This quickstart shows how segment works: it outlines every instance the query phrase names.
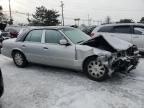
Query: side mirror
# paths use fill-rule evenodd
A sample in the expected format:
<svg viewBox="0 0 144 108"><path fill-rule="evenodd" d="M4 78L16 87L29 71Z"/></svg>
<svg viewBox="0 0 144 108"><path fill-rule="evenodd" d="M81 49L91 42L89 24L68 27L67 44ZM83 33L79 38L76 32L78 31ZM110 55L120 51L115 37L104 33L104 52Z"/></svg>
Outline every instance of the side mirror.
<svg viewBox="0 0 144 108"><path fill-rule="evenodd" d="M60 45L68 45L70 44L66 41L68 40L62 39L59 41Z"/></svg>

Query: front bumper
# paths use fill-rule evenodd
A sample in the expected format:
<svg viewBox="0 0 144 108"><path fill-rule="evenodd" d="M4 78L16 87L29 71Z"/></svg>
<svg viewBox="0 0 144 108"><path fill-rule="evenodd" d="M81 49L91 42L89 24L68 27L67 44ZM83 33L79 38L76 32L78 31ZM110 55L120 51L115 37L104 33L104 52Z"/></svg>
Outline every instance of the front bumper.
<svg viewBox="0 0 144 108"><path fill-rule="evenodd" d="M121 57L113 61L112 65L111 66L112 69L116 71L130 71L135 68L136 68L137 64L138 64L139 58L138 56L130 56L126 57Z"/></svg>
<svg viewBox="0 0 144 108"><path fill-rule="evenodd" d="M135 69L139 62L140 55L139 57L139 55L136 55L132 56L120 57L116 58L112 57L107 60L104 60L100 59L101 61L105 66L108 70L108 75L110 76L113 74L111 73L118 72L129 72L134 69Z"/></svg>

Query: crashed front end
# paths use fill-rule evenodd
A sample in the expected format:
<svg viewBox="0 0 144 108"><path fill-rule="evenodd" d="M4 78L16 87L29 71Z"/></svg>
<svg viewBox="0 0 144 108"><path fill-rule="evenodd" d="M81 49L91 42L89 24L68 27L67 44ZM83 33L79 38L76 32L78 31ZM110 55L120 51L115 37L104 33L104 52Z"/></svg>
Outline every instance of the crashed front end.
<svg viewBox="0 0 144 108"><path fill-rule="evenodd" d="M135 46L132 47L125 51L121 51L114 53L110 54L112 55L108 57L105 56L101 56L97 58L100 60L104 65L105 63L105 65L109 71L108 75L109 73L110 77L112 73L117 72L129 72L137 67L137 66L139 62L139 56L140 58L139 53L139 52L136 48L135 50Z"/></svg>
<svg viewBox="0 0 144 108"><path fill-rule="evenodd" d="M108 75L110 76L113 74L111 73L118 72L129 72L137 67L137 66L139 62L139 57L140 59L138 48L136 46L129 43L125 41L121 40L117 38L106 37L105 39L105 36L99 36L101 37L97 37L91 40L84 43L82 44L97 48L111 52L111 55L108 55L98 56L98 58L102 63L103 64L105 65L108 70ZM114 42L118 43L116 42L118 41L125 46L120 46L117 44L114 44ZM112 39L109 39L110 38Z"/></svg>

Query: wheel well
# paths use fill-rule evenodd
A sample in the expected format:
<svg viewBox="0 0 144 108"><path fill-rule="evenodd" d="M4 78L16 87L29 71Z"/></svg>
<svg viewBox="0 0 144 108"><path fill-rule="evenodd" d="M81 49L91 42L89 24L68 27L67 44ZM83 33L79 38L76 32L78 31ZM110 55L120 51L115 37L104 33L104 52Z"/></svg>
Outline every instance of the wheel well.
<svg viewBox="0 0 144 108"><path fill-rule="evenodd" d="M95 55L94 55L87 57L83 62L82 68L83 67L84 69L84 66L88 59L89 60L91 58L97 58L99 56Z"/></svg>
<svg viewBox="0 0 144 108"><path fill-rule="evenodd" d="M11 54L12 57L15 52L19 52L24 55L20 50L13 50Z"/></svg>

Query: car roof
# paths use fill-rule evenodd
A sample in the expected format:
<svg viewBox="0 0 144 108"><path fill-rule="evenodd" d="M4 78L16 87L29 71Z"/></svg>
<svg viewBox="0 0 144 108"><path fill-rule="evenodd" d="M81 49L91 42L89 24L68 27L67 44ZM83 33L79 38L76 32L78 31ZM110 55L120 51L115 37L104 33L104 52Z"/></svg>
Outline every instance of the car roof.
<svg viewBox="0 0 144 108"><path fill-rule="evenodd" d="M25 37L27 34L28 33L33 30L44 29L49 29L58 30L66 28L66 29L71 28L71 29L75 29L75 28L67 26L29 26L25 28L27 29L26 30L22 32L22 33L18 35L17 40L18 41L23 41Z"/></svg>
<svg viewBox="0 0 144 108"><path fill-rule="evenodd" d="M115 23L111 24L105 24L100 26L114 26L127 25L137 25L144 26L144 24L142 23Z"/></svg>
<svg viewBox="0 0 144 108"><path fill-rule="evenodd" d="M132 26L136 25L139 26L137 25L142 26L144 26L144 24L142 23L114 23L110 24L104 24L96 27L93 31L93 32L97 31L103 27L112 26L118 26L131 25L131 26L134 25Z"/></svg>
<svg viewBox="0 0 144 108"><path fill-rule="evenodd" d="M27 26L29 27L25 27L29 29L29 30L38 29L56 29L57 30L67 28L72 28L74 27L64 26Z"/></svg>
<svg viewBox="0 0 144 108"><path fill-rule="evenodd" d="M57 30L67 28L71 28L73 27L65 26L19 26L21 27L15 26L10 26L5 28L7 29L5 30L16 30L20 31L22 29L27 29L27 31L33 30L36 29L53 29Z"/></svg>

